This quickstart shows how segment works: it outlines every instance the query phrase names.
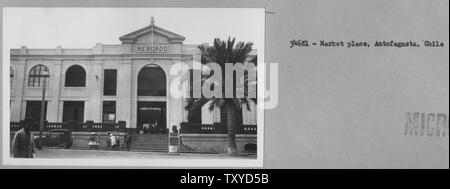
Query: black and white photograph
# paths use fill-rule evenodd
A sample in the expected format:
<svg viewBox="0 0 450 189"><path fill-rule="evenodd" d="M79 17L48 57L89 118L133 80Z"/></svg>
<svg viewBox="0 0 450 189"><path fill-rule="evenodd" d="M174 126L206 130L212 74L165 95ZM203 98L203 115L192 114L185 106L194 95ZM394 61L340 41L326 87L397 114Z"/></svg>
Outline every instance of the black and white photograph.
<svg viewBox="0 0 450 189"><path fill-rule="evenodd" d="M297 187L305 186L308 180L314 186L341 183L363 187L354 181L391 187L389 182L414 183L430 184L444 181L433 174L442 170L448 177L449 161L449 0L163 0L78 0L0 0L1 50L1 90L0 169L107 169L106 174L97 172L51 175L30 183L44 185L58 181L87 185L84 179L103 184L111 183L138 184L148 187L172 185L217 188L223 185L228 188L240 185L273 188L280 184ZM25 180L39 174L18 170L17 177ZM435 172L407 173L411 169L440 169ZM109 169L140 169L122 174ZM396 169L389 174L379 169Z"/></svg>
<svg viewBox="0 0 450 189"><path fill-rule="evenodd" d="M9 67L9 107L2 107L10 112L9 120L4 118L3 129L4 159L7 164L88 165L190 166L262 166L263 133L263 108L258 108L257 87L257 61L264 61L264 9L164 8L7 8L3 10L4 27L4 66Z"/></svg>

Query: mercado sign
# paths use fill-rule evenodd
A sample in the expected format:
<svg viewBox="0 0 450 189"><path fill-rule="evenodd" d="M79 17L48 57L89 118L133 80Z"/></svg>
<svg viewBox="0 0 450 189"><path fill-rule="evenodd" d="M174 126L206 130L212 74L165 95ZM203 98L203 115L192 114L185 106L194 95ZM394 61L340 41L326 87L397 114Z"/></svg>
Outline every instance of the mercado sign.
<svg viewBox="0 0 450 189"><path fill-rule="evenodd" d="M136 53L169 53L169 46L167 45L136 45L134 49Z"/></svg>

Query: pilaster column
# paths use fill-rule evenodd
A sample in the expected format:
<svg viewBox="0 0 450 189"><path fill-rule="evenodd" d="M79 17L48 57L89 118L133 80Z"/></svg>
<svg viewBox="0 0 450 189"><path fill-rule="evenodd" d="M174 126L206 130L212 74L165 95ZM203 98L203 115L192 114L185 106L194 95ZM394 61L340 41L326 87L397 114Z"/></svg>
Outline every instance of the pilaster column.
<svg viewBox="0 0 450 189"><path fill-rule="evenodd" d="M125 59L120 62L117 72L117 94L116 111L116 115L117 121L126 121L127 128L136 128L136 124L132 117L132 107L133 101L135 101L132 91L132 79L133 75L131 65L131 59Z"/></svg>
<svg viewBox="0 0 450 189"><path fill-rule="evenodd" d="M15 63L13 67L14 69L14 83L12 91L11 92L15 95L10 99L14 101L11 105L10 114L10 121L13 122L17 122L25 118L21 117L22 107L22 99L24 87L29 83L25 79L27 74L26 72L26 68L25 64L26 60L18 60L16 64ZM13 64L12 62L11 60L11 64Z"/></svg>
<svg viewBox="0 0 450 189"><path fill-rule="evenodd" d="M90 66L90 70L88 75L87 73L87 86L89 90L89 99L85 104L85 111L84 121L89 120L91 120L95 122L101 122L102 120L101 115L102 117L102 108L103 82L102 78L103 72L103 60L99 59L95 59L91 65Z"/></svg>
<svg viewBox="0 0 450 189"><path fill-rule="evenodd" d="M62 69L61 71L62 59L58 59L54 61L53 67L50 68L50 73L51 73L50 77L49 86L46 96L51 96L51 97L47 103L47 120L50 122L58 122L56 121L61 120L63 119L58 117L59 107L59 100L61 87L65 84L61 81L61 75Z"/></svg>

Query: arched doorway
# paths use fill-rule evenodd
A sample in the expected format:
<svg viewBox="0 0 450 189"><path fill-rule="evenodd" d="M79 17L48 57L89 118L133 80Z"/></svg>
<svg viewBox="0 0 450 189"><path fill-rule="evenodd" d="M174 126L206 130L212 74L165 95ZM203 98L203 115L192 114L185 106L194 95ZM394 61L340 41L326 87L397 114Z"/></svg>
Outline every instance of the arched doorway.
<svg viewBox="0 0 450 189"><path fill-rule="evenodd" d="M166 115L167 111L166 104L167 104L166 99L167 92L166 81L167 77L164 71L159 65L150 64L145 66L140 70L138 74L137 91L138 100L137 105L137 131L147 134L159 134L166 133Z"/></svg>

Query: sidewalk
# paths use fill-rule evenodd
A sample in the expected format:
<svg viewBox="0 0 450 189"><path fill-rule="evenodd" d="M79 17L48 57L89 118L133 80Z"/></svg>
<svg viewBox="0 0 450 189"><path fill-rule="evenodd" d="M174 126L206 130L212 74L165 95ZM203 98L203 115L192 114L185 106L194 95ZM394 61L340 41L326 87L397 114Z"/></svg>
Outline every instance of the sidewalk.
<svg viewBox="0 0 450 189"><path fill-rule="evenodd" d="M256 159L256 155L250 154L244 154L232 157L225 154L208 154L188 153L174 154L158 152L145 152L123 151L115 151L93 150L84 150L62 149L53 149L45 148L41 150L35 150L37 158L71 158L78 159L76 158L85 159L93 158L110 159L172 159Z"/></svg>

